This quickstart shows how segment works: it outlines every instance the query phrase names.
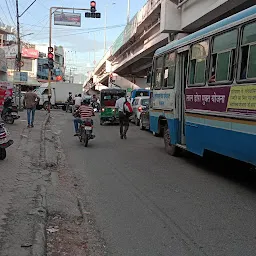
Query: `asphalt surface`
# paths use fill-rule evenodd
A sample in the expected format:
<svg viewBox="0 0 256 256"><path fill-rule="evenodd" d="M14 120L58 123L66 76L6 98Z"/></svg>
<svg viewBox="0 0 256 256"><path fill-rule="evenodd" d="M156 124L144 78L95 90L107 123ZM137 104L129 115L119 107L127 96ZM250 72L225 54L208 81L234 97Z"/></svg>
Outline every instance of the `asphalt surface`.
<svg viewBox="0 0 256 256"><path fill-rule="evenodd" d="M182 256L189 255L252 256L256 254L256 199L256 177L255 173L249 172L246 167L235 162L220 158L214 158L214 161L206 160L187 154L179 158L169 156L164 152L163 141L146 131L140 131L138 127L131 125L127 140L120 140L118 132L118 126L105 125L100 127L98 115L95 119L95 140L89 141L89 147L85 148L73 135L72 115L59 111L51 113L60 131L61 142L69 165L76 177L86 211L90 212L94 219L97 228L106 242L108 255L123 256L133 256L143 255L147 256L166 255Z"/></svg>

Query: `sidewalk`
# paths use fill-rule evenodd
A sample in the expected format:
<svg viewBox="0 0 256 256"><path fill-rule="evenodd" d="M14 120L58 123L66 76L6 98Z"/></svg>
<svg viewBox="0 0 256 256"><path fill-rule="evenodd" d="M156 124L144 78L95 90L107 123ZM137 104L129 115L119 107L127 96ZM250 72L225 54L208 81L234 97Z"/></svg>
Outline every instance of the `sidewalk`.
<svg viewBox="0 0 256 256"><path fill-rule="evenodd" d="M26 112L20 112L21 118L12 125L6 125L11 134L14 144L7 149L7 156L6 160L0 162L0 184L1 188L0 201L0 238L1 240L0 255L5 256L23 256L32 255L32 246L34 242L35 234L35 225L38 221L39 216L35 211L39 203L37 199L41 190L41 185L44 185L47 178L42 171L41 154L42 128L47 117L47 113L43 111L36 111L35 128L27 129L27 123L25 118Z"/></svg>
<svg viewBox="0 0 256 256"><path fill-rule="evenodd" d="M20 119L15 124L6 126L9 130L15 143L8 150L6 160L0 162L0 186L1 190L0 199L0 256L60 256L67 255L82 256L93 255L97 256L105 254L104 244L91 222L90 213L85 211L79 196L79 189L73 171L69 169L59 137L61 130L57 122L55 122L56 117L65 118L65 114L61 111L52 110L50 119L45 111L36 111L35 127L28 129L25 117L26 113L22 111Z"/></svg>

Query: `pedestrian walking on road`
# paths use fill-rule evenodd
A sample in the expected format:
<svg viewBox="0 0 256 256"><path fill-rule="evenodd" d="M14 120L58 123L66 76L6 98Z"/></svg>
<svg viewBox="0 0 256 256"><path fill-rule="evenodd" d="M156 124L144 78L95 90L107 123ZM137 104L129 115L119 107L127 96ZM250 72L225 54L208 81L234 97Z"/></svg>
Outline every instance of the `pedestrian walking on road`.
<svg viewBox="0 0 256 256"><path fill-rule="evenodd" d="M67 98L66 112L68 112L69 108L72 103L73 99L72 92L69 92L68 99Z"/></svg>
<svg viewBox="0 0 256 256"><path fill-rule="evenodd" d="M34 121L36 106L39 103L40 99L40 98L37 94L32 91L34 89L31 87L30 86L28 91L24 96L23 104L25 109L26 107L27 111L27 116L28 128L34 127Z"/></svg>
<svg viewBox="0 0 256 256"><path fill-rule="evenodd" d="M122 96L116 101L115 108L118 112L119 116L120 132L120 138L123 139L127 139L127 132L129 128L129 119L130 115L125 111L125 104L130 102L126 99L125 93L124 95L120 95Z"/></svg>

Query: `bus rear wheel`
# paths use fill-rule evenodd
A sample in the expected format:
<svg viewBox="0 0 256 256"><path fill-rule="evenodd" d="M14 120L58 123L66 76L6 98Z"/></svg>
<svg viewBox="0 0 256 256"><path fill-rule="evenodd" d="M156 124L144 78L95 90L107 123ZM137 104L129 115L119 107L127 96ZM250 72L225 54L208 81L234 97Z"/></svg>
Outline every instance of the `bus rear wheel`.
<svg viewBox="0 0 256 256"><path fill-rule="evenodd" d="M174 156L178 156L179 152L179 148L176 146L172 144L171 143L171 138L170 133L167 125L166 127L165 125L164 130L164 140L165 150L169 155Z"/></svg>

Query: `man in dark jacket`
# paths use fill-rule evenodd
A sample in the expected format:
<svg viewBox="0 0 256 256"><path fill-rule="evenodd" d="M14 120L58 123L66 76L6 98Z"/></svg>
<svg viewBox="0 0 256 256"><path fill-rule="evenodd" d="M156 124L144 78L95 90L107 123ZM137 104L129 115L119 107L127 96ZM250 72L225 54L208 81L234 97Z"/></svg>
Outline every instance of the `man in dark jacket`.
<svg viewBox="0 0 256 256"><path fill-rule="evenodd" d="M32 91L33 90L30 86L28 92L24 95L24 99L23 102L24 108L28 109L27 110L27 114L28 128L34 127L34 121L36 106L39 103L40 99L37 94ZM31 119L31 115L32 113L32 117Z"/></svg>

